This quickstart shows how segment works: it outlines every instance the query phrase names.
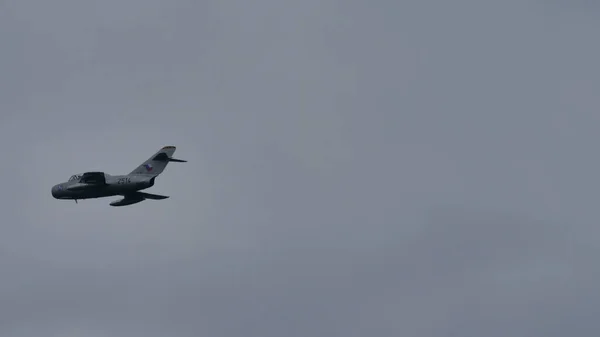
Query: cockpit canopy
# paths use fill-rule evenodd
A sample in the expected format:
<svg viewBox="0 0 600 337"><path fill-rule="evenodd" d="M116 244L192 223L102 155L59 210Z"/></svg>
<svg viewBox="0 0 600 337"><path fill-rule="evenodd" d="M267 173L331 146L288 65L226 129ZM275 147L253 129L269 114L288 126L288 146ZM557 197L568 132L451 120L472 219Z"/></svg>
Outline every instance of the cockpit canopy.
<svg viewBox="0 0 600 337"><path fill-rule="evenodd" d="M70 182L76 180L80 180L82 176L81 174L75 174L77 175L72 175L69 179L68 181Z"/></svg>
<svg viewBox="0 0 600 337"><path fill-rule="evenodd" d="M77 181L81 183L94 184L105 184L105 174L102 172L85 172L87 173L80 174L76 174L71 176L68 181L70 182L73 181Z"/></svg>

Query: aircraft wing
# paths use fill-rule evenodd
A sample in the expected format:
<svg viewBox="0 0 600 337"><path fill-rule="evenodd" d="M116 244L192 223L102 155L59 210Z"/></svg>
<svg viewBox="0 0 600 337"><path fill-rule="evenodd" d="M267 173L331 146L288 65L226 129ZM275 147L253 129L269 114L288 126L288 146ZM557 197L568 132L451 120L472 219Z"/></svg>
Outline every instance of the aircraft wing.
<svg viewBox="0 0 600 337"><path fill-rule="evenodd" d="M129 194L123 195L124 198L110 203L111 206L124 206L133 204L138 203L147 199L156 200L161 200L169 198L168 196L154 194L142 192L134 192Z"/></svg>
<svg viewBox="0 0 600 337"><path fill-rule="evenodd" d="M154 194L143 192L136 192L135 194L140 196L144 198L145 199L157 200L161 200L169 198L169 196Z"/></svg>

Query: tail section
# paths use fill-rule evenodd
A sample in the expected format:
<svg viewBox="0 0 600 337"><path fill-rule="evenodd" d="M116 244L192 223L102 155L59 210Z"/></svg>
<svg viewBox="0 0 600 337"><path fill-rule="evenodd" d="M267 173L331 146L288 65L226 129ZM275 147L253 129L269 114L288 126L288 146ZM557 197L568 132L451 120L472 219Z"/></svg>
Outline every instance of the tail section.
<svg viewBox="0 0 600 337"><path fill-rule="evenodd" d="M144 174L156 176L163 172L169 162L186 162L185 160L181 160L172 158L176 148L175 146L165 146L157 152L151 157L131 172L128 174Z"/></svg>

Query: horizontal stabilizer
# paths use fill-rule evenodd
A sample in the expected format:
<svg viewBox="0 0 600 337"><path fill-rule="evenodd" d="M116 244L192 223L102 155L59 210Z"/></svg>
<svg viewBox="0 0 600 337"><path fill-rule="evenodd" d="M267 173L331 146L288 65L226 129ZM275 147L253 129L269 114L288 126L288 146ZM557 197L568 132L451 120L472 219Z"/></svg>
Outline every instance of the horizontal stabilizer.
<svg viewBox="0 0 600 337"><path fill-rule="evenodd" d="M159 153L155 157L154 156L152 160L160 162L187 162L186 160L176 159L169 156L165 153Z"/></svg>

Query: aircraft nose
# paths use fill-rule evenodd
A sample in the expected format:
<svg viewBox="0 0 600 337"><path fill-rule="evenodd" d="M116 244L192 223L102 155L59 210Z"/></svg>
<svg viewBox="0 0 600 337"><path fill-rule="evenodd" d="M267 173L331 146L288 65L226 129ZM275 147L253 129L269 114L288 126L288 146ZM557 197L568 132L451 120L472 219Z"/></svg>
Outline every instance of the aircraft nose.
<svg viewBox="0 0 600 337"><path fill-rule="evenodd" d="M58 185L56 185L52 187L51 192L51 193L54 198L58 198Z"/></svg>

